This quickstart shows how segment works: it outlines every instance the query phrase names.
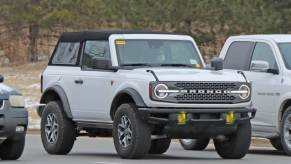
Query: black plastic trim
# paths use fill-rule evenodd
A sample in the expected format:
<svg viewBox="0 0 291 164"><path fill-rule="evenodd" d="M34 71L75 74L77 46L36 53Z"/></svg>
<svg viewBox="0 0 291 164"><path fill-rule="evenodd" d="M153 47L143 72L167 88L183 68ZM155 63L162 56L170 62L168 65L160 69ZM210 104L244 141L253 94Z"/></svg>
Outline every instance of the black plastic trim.
<svg viewBox="0 0 291 164"><path fill-rule="evenodd" d="M52 91L56 93L59 97L61 100L63 107L65 113L67 117L71 119L73 118L70 107L68 99L65 92L60 86L56 85L53 86L48 88L44 91L44 92L41 98L40 102L42 105L45 101L45 97L48 92ZM40 110L44 108L44 106L40 106L39 108L38 106L38 110Z"/></svg>
<svg viewBox="0 0 291 164"><path fill-rule="evenodd" d="M250 112L253 113L253 117L254 117L256 113L256 109L254 108L243 107L241 108L183 108L159 107L139 107L138 110L141 111L149 113L178 113L184 111L182 112L191 113L223 113L227 112L232 111L236 113L246 113Z"/></svg>
<svg viewBox="0 0 291 164"><path fill-rule="evenodd" d="M137 107L143 107L147 106L144 102L142 97L140 95L135 89L131 88L126 88L122 90L117 93L114 98L111 104L110 113L110 114L113 120L113 116L116 108L117 108L116 104L119 99L123 94L127 94L127 95L131 96L131 97L135 103Z"/></svg>
<svg viewBox="0 0 291 164"><path fill-rule="evenodd" d="M97 122L81 121L75 121L77 122L77 126L83 128L93 128L108 129L113 129L113 124L111 123Z"/></svg>

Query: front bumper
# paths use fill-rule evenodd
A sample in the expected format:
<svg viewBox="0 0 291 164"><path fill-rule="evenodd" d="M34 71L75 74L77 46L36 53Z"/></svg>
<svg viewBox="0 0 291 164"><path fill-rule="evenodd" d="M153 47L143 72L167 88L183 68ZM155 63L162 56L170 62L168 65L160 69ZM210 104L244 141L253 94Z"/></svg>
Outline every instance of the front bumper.
<svg viewBox="0 0 291 164"><path fill-rule="evenodd" d="M141 118L147 122L155 126L163 127L162 129L164 134L171 138L195 138L208 137L210 138L215 137L221 134L223 135L227 135L235 132L240 125L245 123L249 123L249 120L255 117L256 112L256 108L250 108L247 107L243 108L138 108L138 111ZM233 112L235 120L230 124L226 121L226 117L229 112ZM186 113L185 121L183 124L179 123L178 118L181 112Z"/></svg>
<svg viewBox="0 0 291 164"><path fill-rule="evenodd" d="M16 137L24 135L26 132L28 124L28 113L26 109L24 108L17 108L11 107L8 101L5 101L1 109L0 110L0 136L1 138L5 138Z"/></svg>

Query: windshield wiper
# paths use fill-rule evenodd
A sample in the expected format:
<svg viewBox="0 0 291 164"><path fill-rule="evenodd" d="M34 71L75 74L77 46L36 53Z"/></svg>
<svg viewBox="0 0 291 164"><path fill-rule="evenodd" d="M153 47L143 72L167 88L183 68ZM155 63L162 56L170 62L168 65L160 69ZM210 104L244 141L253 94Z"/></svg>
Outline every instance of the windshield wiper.
<svg viewBox="0 0 291 164"><path fill-rule="evenodd" d="M172 63L174 64L162 64L159 66L167 66L180 67L186 67L195 68L195 66L194 65L186 64Z"/></svg>
<svg viewBox="0 0 291 164"><path fill-rule="evenodd" d="M144 63L133 63L131 64L122 64L119 66L143 66L152 67L152 65Z"/></svg>

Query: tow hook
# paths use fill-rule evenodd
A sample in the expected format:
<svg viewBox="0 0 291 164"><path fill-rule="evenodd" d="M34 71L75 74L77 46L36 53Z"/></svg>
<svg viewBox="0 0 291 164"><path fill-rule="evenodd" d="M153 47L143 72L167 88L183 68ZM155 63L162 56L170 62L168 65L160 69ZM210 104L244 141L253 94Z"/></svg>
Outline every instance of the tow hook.
<svg viewBox="0 0 291 164"><path fill-rule="evenodd" d="M177 117L178 125L185 125L186 123L187 118L187 114L184 112L180 112Z"/></svg>
<svg viewBox="0 0 291 164"><path fill-rule="evenodd" d="M233 111L231 111L227 113L225 118L226 124L231 125L234 123L235 119L236 119Z"/></svg>

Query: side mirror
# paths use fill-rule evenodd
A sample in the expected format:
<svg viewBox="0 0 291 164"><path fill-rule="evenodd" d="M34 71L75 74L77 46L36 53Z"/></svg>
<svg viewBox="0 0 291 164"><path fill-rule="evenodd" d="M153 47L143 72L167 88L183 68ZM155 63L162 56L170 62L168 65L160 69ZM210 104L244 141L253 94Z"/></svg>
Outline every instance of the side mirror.
<svg viewBox="0 0 291 164"><path fill-rule="evenodd" d="M279 70L277 69L268 69L267 72L270 73L278 75L279 74Z"/></svg>
<svg viewBox="0 0 291 164"><path fill-rule="evenodd" d="M251 71L264 72L275 74L279 74L279 70L278 69L274 69L270 68L269 63L265 61L257 60L253 61L251 63L250 69Z"/></svg>
<svg viewBox="0 0 291 164"><path fill-rule="evenodd" d="M94 68L96 69L100 69L109 70L114 72L118 71L118 67L113 67L111 61L112 60L94 60Z"/></svg>
<svg viewBox="0 0 291 164"><path fill-rule="evenodd" d="M4 82L4 78L1 74L0 77L0 83Z"/></svg>
<svg viewBox="0 0 291 164"><path fill-rule="evenodd" d="M223 59L215 57L215 59L214 57L211 61L211 68L213 68L215 70L222 70L223 68L223 63L224 63Z"/></svg>
<svg viewBox="0 0 291 164"><path fill-rule="evenodd" d="M269 68L269 63L265 61L257 60L255 60L251 62L250 70L252 71L263 72L267 72L267 71Z"/></svg>

